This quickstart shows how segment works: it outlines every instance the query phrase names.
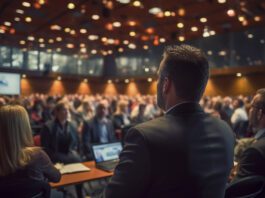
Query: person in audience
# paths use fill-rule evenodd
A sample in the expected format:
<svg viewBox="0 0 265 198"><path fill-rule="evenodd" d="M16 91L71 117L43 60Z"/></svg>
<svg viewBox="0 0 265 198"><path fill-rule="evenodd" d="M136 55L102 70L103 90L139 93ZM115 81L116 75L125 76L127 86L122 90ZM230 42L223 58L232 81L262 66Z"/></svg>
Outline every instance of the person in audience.
<svg viewBox="0 0 265 198"><path fill-rule="evenodd" d="M50 121L54 119L53 110L55 106L55 102L53 96L52 98L51 96L46 99L46 104L43 110L42 114L42 118L44 122L44 123L48 121Z"/></svg>
<svg viewBox="0 0 265 198"><path fill-rule="evenodd" d="M224 96L223 102L222 111L225 112L228 118L231 119L233 112L233 108L232 110L231 105L232 99L230 97L226 96L225 98ZM231 121L228 122L231 123Z"/></svg>
<svg viewBox="0 0 265 198"><path fill-rule="evenodd" d="M139 124L149 120L146 116L145 118L145 114L144 116L146 105L144 103L140 103L138 107L138 114L134 117L132 119L132 123L135 124Z"/></svg>
<svg viewBox="0 0 265 198"><path fill-rule="evenodd" d="M36 102L35 100L33 106L31 110L31 114L30 118L32 123L32 125L40 125L44 123L43 116L42 118L43 109L42 102L41 100L37 100Z"/></svg>
<svg viewBox="0 0 265 198"><path fill-rule="evenodd" d="M239 168L235 180L245 177L253 175L260 175L265 177L265 88L258 90L256 94L251 103L251 106L249 112L249 122L255 134L254 139L255 137L255 140L243 153L239 161Z"/></svg>
<svg viewBox="0 0 265 198"><path fill-rule="evenodd" d="M105 103L100 102L96 108L96 114L93 119L92 118L89 122L85 121L83 125L82 136L83 151L85 155L87 160L91 160L93 158L90 149L90 145L94 143L104 143L113 142L116 140L113 125L111 121L106 117L107 115L107 108Z"/></svg>
<svg viewBox="0 0 265 198"><path fill-rule="evenodd" d="M53 162L57 164L57 162L66 164L70 163L79 162L81 161L81 159L77 152L79 147L78 141L78 137L76 129L72 124L72 123L67 120L68 112L68 108L64 102L60 102L55 105L54 112L55 119L51 121L46 122L43 127L41 131L41 145L50 157Z"/></svg>
<svg viewBox="0 0 265 198"><path fill-rule="evenodd" d="M158 105L166 112L165 116L140 124L130 129L125 139L125 145L120 157L120 161L116 168L113 176L110 182L103 192L102 197L124 197L128 198L143 197L186 197L223 198L226 184L233 162L234 137L230 127L226 123L219 119L214 118L205 113L198 103L205 89L209 75L209 66L205 56L199 49L186 45L179 46L169 46L165 48L163 59L160 64L158 73L157 100Z"/></svg>
<svg viewBox="0 0 265 198"><path fill-rule="evenodd" d="M112 121L113 119L113 124L116 135L117 134L121 133L121 130L124 126L129 125L130 125L131 121L129 116L128 113L128 103L125 101L120 101L119 103L118 101L117 109L113 116Z"/></svg>
<svg viewBox="0 0 265 198"><path fill-rule="evenodd" d="M31 129L29 122L29 118L27 113L25 109L21 106L17 105L7 105L0 108L0 177L1 179L5 178L7 180L11 177L25 177L37 180L42 180L52 182L58 182L61 177L60 172L53 165L50 159L47 155L41 148L33 146L33 141Z"/></svg>
<svg viewBox="0 0 265 198"><path fill-rule="evenodd" d="M248 119L247 113L245 109L243 100L239 98L238 98L233 101L233 103L234 111L231 118L231 122L233 126L233 127L237 127L235 126L240 122L245 121L249 120Z"/></svg>

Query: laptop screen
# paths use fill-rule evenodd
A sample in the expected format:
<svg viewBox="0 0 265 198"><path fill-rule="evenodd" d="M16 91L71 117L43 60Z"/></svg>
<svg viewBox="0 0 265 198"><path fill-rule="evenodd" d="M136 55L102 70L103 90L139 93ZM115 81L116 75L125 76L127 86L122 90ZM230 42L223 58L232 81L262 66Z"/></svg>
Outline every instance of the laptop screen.
<svg viewBox="0 0 265 198"><path fill-rule="evenodd" d="M110 143L97 145L93 145L92 148L94 154L95 160L97 163L105 161L114 160L119 158L119 155L122 149L122 146L120 142L116 142L114 143Z"/></svg>

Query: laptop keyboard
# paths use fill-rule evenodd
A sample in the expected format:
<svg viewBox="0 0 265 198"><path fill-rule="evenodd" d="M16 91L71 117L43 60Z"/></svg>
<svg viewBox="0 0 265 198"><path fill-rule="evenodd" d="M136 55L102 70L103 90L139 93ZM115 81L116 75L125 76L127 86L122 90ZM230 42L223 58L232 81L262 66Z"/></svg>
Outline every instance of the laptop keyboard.
<svg viewBox="0 0 265 198"><path fill-rule="evenodd" d="M103 169L104 170L110 171L114 170L118 163L118 161L112 161L110 162L103 162L99 164L98 163L98 167Z"/></svg>

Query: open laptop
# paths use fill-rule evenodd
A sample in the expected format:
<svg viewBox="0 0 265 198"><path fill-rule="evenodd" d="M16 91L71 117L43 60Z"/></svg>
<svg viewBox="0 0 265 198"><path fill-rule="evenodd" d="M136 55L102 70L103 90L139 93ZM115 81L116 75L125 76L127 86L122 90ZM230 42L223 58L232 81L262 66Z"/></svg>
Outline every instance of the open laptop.
<svg viewBox="0 0 265 198"><path fill-rule="evenodd" d="M119 155L122 150L122 147L121 142L116 142L112 143L106 143L102 144L92 145L92 150L95 162L96 162L96 167L106 171L110 172L114 170L119 161Z"/></svg>

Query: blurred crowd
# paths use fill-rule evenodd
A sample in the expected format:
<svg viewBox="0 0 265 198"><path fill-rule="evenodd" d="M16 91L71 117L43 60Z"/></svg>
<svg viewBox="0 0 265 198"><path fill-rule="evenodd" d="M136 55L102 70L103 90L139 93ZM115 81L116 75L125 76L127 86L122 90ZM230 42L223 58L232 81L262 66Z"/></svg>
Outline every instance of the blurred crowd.
<svg viewBox="0 0 265 198"><path fill-rule="evenodd" d="M64 116L68 123L71 123L71 127L77 132L77 140L83 144L82 148L80 152L84 155L86 159L91 159L91 154L87 153L84 148L86 143L102 143L122 139L123 131L127 127L153 119L165 114L156 104L156 96L152 95L141 95L132 97L125 95L108 96L102 95L80 95L76 94L60 96L61 95L52 96L41 94L31 94L33 95L22 97L10 97L4 96L0 97L0 105L11 104L19 104L25 107L28 113L32 127L33 135L39 135L44 127L45 124L60 119L60 116ZM244 138L251 139L252 133L251 128L248 123L248 113L252 96L240 96L232 97L228 96L224 97L219 96L211 97L206 96L201 99L200 104L206 112L217 118L225 121L232 128L235 133L237 140ZM242 153L241 145L236 153ZM242 140L240 144L249 145ZM99 128L106 124L106 129ZM95 138L97 133L102 134ZM104 131L107 131L104 136ZM59 111L63 109L61 113Z"/></svg>

